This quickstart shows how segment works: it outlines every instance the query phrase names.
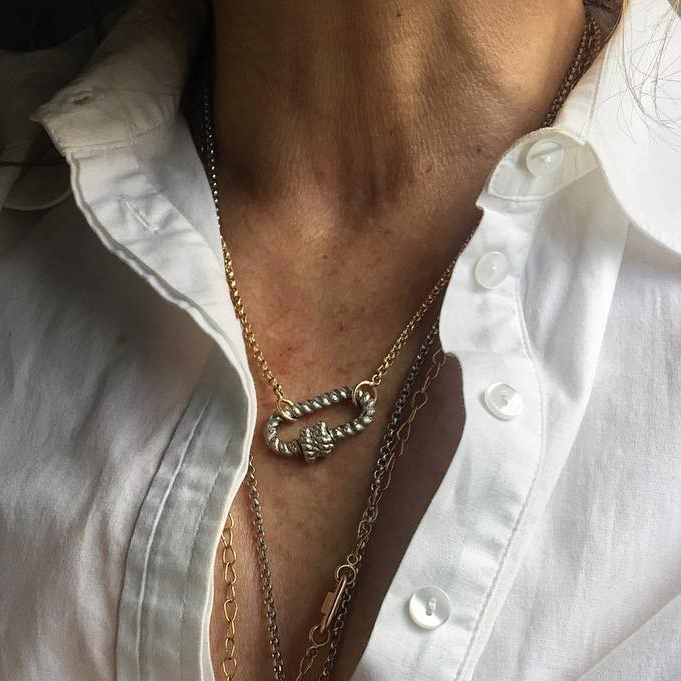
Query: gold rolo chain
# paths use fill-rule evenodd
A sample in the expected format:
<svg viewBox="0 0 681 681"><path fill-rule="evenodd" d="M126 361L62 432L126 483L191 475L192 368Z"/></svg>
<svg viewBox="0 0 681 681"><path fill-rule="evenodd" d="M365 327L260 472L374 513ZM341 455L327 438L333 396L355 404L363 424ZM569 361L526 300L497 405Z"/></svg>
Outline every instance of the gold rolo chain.
<svg viewBox="0 0 681 681"><path fill-rule="evenodd" d="M350 575L343 591L333 624L330 639L330 647L318 681L328 681L337 653L354 588L374 524L378 518L380 501L391 483L393 470L397 459L403 455L412 431L413 424L419 411L425 407L429 399L428 391L447 361L447 357L438 345L431 356L431 362L421 386L413 392L410 402L411 410L407 418L401 422L387 451L379 457L370 489L370 494L357 530L357 538L354 546L346 558L346 562L336 569L336 577L345 573ZM437 323L431 330L433 338L437 329Z"/></svg>
<svg viewBox="0 0 681 681"><path fill-rule="evenodd" d="M226 278L235 312L242 328L243 335L263 376L271 387L278 400L284 400L283 388L273 374L257 342L243 303L236 281L232 258L222 234L220 234Z"/></svg>

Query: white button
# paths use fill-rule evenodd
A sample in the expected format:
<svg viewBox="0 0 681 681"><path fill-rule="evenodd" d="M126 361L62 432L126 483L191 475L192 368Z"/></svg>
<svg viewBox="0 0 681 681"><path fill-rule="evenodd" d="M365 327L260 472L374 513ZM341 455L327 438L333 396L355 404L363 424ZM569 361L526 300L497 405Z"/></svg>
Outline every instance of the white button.
<svg viewBox="0 0 681 681"><path fill-rule="evenodd" d="M409 612L414 623L423 628L428 629L434 629L446 622L450 615L451 611L450 601L448 595L442 590L436 587L426 587L419 590L413 594L409 602Z"/></svg>
<svg viewBox="0 0 681 681"><path fill-rule="evenodd" d="M521 395L512 387L504 383L496 383L489 386L484 394L484 402L489 411L495 416L503 420L510 420L521 414L523 407L523 403Z"/></svg>
<svg viewBox="0 0 681 681"><path fill-rule="evenodd" d="M544 139L537 142L531 146L527 153L526 160L526 164L529 171L536 176L544 176L552 174L558 170L563 162L565 154L563 147L558 141Z"/></svg>
<svg viewBox="0 0 681 681"><path fill-rule="evenodd" d="M482 255L477 262L475 269L475 277L478 284L488 289L493 289L499 286L506 277L509 271L509 263L507 258L503 253L496 251L491 251Z"/></svg>

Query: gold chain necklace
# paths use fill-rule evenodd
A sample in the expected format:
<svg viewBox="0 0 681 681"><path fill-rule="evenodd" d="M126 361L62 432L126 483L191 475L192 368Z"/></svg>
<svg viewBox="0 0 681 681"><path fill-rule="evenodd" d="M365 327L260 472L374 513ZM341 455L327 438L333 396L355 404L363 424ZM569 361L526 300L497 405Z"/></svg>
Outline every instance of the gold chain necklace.
<svg viewBox="0 0 681 681"><path fill-rule="evenodd" d="M253 334L236 282L232 260L221 230L214 135L212 125L210 90L207 86L204 91L204 152L220 230L226 275L232 300L246 341L263 375L274 391L277 409L266 425L266 439L271 449L288 456L302 456L308 463L329 455L335 439L329 445L323 439L328 435L328 427L321 421L321 443L302 430L298 440L275 447L272 437L282 420L292 421L347 398L362 408L362 415L353 428L346 424L337 439L359 432L370 423L374 412L378 385L406 342L450 279L456 260L471 238L471 234L394 343L370 379L361 381L352 389L338 389L304 402L294 403L285 399L283 389L270 370ZM320 650L329 644L329 651L319 681L329 681L361 563L373 525L377 518L380 499L389 485L396 459L403 453L416 414L427 403L427 390L446 360L439 347L433 355L432 364L422 386L413 396L411 413L398 429L397 425L419 370L439 325L436 319L417 355L394 408L379 455L368 501L358 527L356 544L335 572L335 586L327 595L321 609L322 619L310 629L305 653L300 663L296 681L300 681L310 670ZM262 583L275 681L285 681L271 577L252 452L249 458L248 487L256 534L258 561ZM237 667L235 622L238 610L235 587L237 579L235 568L237 558L233 545L233 517L231 511L221 535L223 546L222 557L226 593L223 609L226 625L222 670L226 681L234 681ZM602 47L602 36L597 20L587 11L583 35L568 72L541 126L550 126L571 90L590 65Z"/></svg>

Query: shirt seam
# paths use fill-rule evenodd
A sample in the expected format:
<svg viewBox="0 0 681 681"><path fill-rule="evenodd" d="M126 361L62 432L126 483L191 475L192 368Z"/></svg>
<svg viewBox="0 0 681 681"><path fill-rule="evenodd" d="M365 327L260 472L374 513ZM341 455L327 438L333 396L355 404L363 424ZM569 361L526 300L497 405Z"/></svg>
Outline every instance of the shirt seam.
<svg viewBox="0 0 681 681"><path fill-rule="evenodd" d="M173 476L164 494L163 498L155 515L153 528L149 535L150 539L147 544L145 551L141 581L140 596L136 610L135 620L136 626L135 647L137 654L137 668L138 678L142 680L142 653L141 632L142 606L145 600L146 587L148 582L148 575L149 559L155 539L159 523L164 511L169 497L184 463L188 450L195 438L196 433L210 402L210 398L213 393L212 390L205 400L200 413L192 427L190 434L179 461L173 472ZM172 437L169 446L165 450L159 462L160 466L172 442Z"/></svg>
<svg viewBox="0 0 681 681"><path fill-rule="evenodd" d="M510 201L517 203L528 203L540 201L551 198L564 191L572 185L596 170L596 165L582 170L576 173L565 183L561 183L555 187L545 192L524 194L520 193L513 193L505 194L497 191L491 192L495 197Z"/></svg>
<svg viewBox="0 0 681 681"><path fill-rule="evenodd" d="M224 470L226 465L227 457L223 456L222 461L214 476L212 483L197 524L197 530L194 536L191 550L187 564L189 569L193 563L196 551L198 538L200 529L204 522L209 503L212 498L219 479ZM186 678L184 642L185 642L186 618L188 587L189 582L185 575L184 586L182 596L180 621L179 644L180 651L179 655L180 679L181 681ZM231 442L231 437L225 444L225 451L227 450ZM198 653L200 657L203 651L199 649ZM201 670L199 678L203 679L203 675ZM209 400L215 392L212 390ZM201 626L203 629L203 620ZM211 584L208 588L212 588Z"/></svg>

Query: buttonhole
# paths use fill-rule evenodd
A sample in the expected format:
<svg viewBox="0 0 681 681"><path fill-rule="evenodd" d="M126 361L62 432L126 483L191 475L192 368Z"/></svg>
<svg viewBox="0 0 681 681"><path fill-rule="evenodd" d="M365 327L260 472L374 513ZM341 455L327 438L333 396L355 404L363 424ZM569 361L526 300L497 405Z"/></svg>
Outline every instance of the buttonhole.
<svg viewBox="0 0 681 681"><path fill-rule="evenodd" d="M92 91L82 91L71 96L70 103L75 106L80 106L85 104L89 102L93 97Z"/></svg>
<svg viewBox="0 0 681 681"><path fill-rule="evenodd" d="M146 230L152 233L156 232L158 229L158 225L152 224L149 219L142 214L127 198L120 198L120 202L137 220Z"/></svg>

